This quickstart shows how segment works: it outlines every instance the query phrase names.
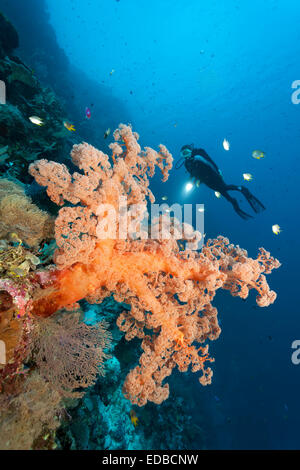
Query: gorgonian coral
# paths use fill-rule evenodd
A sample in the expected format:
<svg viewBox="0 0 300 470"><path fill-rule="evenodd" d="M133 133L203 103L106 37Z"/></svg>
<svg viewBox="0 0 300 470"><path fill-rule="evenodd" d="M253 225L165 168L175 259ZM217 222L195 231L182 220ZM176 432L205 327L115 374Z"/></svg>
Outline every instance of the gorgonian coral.
<svg viewBox="0 0 300 470"><path fill-rule="evenodd" d="M39 319L36 323L33 331L32 348L32 358L36 364L40 373L51 385L53 389L57 391L64 397L81 397L86 388L94 384L99 373L103 376L103 362L108 357L103 350L109 347L111 336L107 329L107 324L104 322L100 322L93 326L89 326L79 319L79 313L65 313L61 312L58 316L45 319Z"/></svg>
<svg viewBox="0 0 300 470"><path fill-rule="evenodd" d="M51 238L53 233L53 221L51 216L46 212L38 208L25 193L21 185L4 178L0 180L0 239L6 238L9 233L13 232L17 234L21 240L31 247L36 247L43 240Z"/></svg>
<svg viewBox="0 0 300 470"><path fill-rule="evenodd" d="M249 258L246 251L232 245L223 237L208 241L202 251L180 250L175 236L164 239L158 237L149 239L141 223L149 199L154 203L154 197L149 188L149 177L153 176L156 165L162 170L164 182L172 165L172 157L163 145L157 152L149 148L142 150L138 142L138 135L132 131L131 126L120 125L114 134L115 142L109 145L112 151L111 158L87 144L74 146L71 154L73 163L84 172L71 175L65 165L45 160L34 162L30 167L30 172L39 184L46 186L49 197L60 206L66 201L73 205L61 208L55 223L55 232L58 249L55 254L57 269L44 278L45 286L51 285L54 290L34 301L32 310L34 314L47 317L57 310L84 298L91 302L100 302L112 292L117 301L125 302L131 306L131 310L123 312L117 320L119 328L126 333L126 339L141 338L143 351L138 365L127 376L124 386L125 396L135 404L142 406L149 400L159 404L169 396L169 386L164 381L176 366L181 371L186 371L190 366L193 372L202 371L200 382L204 385L211 382L212 370L205 364L211 361L205 341L218 338L220 331L216 310L211 303L217 290L221 288L229 290L234 296L247 297L249 290L254 288L258 293L257 301L260 306L267 306L275 300L276 294L269 289L265 276L280 264L262 248L257 259ZM122 198L126 198L127 206L126 219L128 229L126 237L116 236L120 233ZM200 234L185 226L191 242L197 242ZM132 225L134 218L138 221Z"/></svg>
<svg viewBox="0 0 300 470"><path fill-rule="evenodd" d="M54 435L55 431L60 425L59 415L63 409L60 394L56 391L35 371L25 380L20 379L17 392L15 387L12 393L10 390L0 394L0 450L26 450L33 449L36 440L41 439L45 446L50 434Z"/></svg>

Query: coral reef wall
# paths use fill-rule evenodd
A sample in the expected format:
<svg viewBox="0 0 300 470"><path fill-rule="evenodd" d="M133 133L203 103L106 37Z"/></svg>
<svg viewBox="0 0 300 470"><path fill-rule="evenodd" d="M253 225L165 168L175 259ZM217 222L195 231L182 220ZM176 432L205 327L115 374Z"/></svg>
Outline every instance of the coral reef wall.
<svg viewBox="0 0 300 470"><path fill-rule="evenodd" d="M250 258L246 252L223 237L207 241L202 252L196 251L201 234L185 224L182 236L178 237L181 224L173 219L172 238L165 240L160 234L165 218L161 217L142 229L141 220L148 203L156 200L148 185L158 167L165 182L172 167L172 156L162 144L156 151L148 147L141 149L138 134L128 125L119 125L114 133L109 155L87 143L77 144L82 138L102 147L104 129L123 119L126 113L122 104L100 85L88 79L73 67L57 44L54 33L49 24L44 1L30 0L23 2L0 0L0 9L11 15L19 7L16 23L22 34L0 13L0 56L0 78L7 84L7 103L0 108L0 305L0 340L5 346L6 358L0 365L0 449L111 448L186 448L188 434L191 430L188 408L180 399L169 394L172 372L199 372L201 385L210 384L212 377L207 341L217 339L221 331L218 321L218 313L212 302L218 289L229 290L232 295L246 299L251 288L257 290L257 304L262 307L273 303L277 295L269 289L265 276L280 263L261 247L256 259ZM130 222L136 217L135 206L139 204L138 221L122 241L113 236L101 237L106 220L99 207L108 203L120 215L119 199L127 198ZM52 210L56 216L53 230L54 217L44 211L29 198L33 179L46 188L49 198L61 208ZM85 105L84 97L102 108L102 117L89 129L80 124ZM89 87L93 97L85 96L85 88L78 86L76 100L71 93L73 78ZM70 116L75 123L78 133L72 134L65 124ZM204 446L203 431L194 429L193 433ZM157 236L149 240L146 235L152 228ZM29 8L39 19L23 14ZM35 202L42 202L41 189ZM140 425L147 422L151 432Z"/></svg>
<svg viewBox="0 0 300 470"><path fill-rule="evenodd" d="M99 77L94 79L87 76L84 72L70 63L65 53L60 47L57 42L54 30L49 22L46 4L45 0L27 0L23 2L16 0L0 0L0 11L7 15L17 28L20 46L17 52L21 59L34 71L35 75L43 86L50 86L60 99L65 110L65 118L75 122L75 126L83 139L100 148L106 143L102 136L107 128L116 128L119 122L130 122L131 118L122 100L115 95L101 82ZM86 125L84 112L86 106L92 107L95 124ZM103 63L103 73L105 65ZM28 11L32 12L29 16Z"/></svg>

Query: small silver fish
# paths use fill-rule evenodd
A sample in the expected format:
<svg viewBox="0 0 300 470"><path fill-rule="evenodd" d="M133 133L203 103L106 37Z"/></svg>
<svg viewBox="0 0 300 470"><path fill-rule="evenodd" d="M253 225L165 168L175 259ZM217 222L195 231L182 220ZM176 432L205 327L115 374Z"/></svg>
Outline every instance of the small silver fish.
<svg viewBox="0 0 300 470"><path fill-rule="evenodd" d="M104 135L104 139L105 139L110 135L111 131L111 129L109 128L105 131Z"/></svg>
<svg viewBox="0 0 300 470"><path fill-rule="evenodd" d="M30 116L29 119L32 123L39 126L43 126L44 124L44 123L43 119L37 116Z"/></svg>

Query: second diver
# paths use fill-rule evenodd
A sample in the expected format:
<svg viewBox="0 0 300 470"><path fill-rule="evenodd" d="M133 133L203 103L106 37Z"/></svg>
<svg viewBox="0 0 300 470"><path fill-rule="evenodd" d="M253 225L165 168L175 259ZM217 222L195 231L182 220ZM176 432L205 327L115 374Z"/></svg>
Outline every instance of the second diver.
<svg viewBox="0 0 300 470"><path fill-rule="evenodd" d="M180 168L184 162L185 167L198 186L202 183L225 197L232 205L237 214L242 218L246 220L252 217L252 216L243 211L239 206L238 201L229 194L228 191L238 191L245 197L252 208L257 213L266 209L264 206L245 186L230 185L226 184L220 170L204 149L195 149L193 144L189 145L184 145L181 149L181 160L183 159L183 161L178 167L179 161L178 162L176 168Z"/></svg>

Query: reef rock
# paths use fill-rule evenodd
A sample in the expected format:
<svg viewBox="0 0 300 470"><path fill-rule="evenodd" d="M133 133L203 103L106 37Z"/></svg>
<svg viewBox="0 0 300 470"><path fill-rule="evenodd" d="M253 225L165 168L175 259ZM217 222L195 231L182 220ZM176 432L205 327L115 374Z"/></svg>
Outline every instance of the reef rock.
<svg viewBox="0 0 300 470"><path fill-rule="evenodd" d="M19 46L19 39L17 31L14 27L1 12L0 15L0 58L4 58L6 55L10 55L13 51L15 49Z"/></svg>

